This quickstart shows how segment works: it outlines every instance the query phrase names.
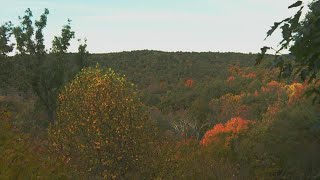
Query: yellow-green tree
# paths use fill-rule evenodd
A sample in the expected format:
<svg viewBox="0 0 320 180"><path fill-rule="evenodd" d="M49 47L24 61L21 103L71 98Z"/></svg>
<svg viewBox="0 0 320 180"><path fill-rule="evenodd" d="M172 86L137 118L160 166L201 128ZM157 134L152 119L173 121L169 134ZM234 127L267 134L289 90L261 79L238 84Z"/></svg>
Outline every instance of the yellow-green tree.
<svg viewBox="0 0 320 180"><path fill-rule="evenodd" d="M59 96L57 114L57 120L49 129L49 135L55 150L59 153L66 163L75 164L80 171L89 174L94 178L101 177L111 179L125 178L127 176L137 175L142 168L146 168L147 164L146 160L152 157L150 149L154 146L154 139L156 131L137 95L134 85L126 81L124 77L120 76L110 69L97 67L84 68L62 91Z"/></svg>

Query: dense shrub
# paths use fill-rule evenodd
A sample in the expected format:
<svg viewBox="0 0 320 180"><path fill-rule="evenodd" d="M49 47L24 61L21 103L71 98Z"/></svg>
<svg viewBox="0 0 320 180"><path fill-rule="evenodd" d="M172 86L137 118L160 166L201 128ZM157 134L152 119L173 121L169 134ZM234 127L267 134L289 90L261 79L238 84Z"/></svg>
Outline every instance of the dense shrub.
<svg viewBox="0 0 320 180"><path fill-rule="evenodd" d="M319 120L317 120L312 106L306 103L303 105L297 103L287 107L276 108L278 105L268 108L268 112L264 115L263 120L259 122L248 132L246 137L242 139L236 149L237 153L239 153L240 160L243 164L242 168L249 170L249 174L256 178L261 177L269 179L311 179L316 177L318 178L320 164L319 163L320 156L315 152L318 152L320 148L319 143Z"/></svg>
<svg viewBox="0 0 320 180"><path fill-rule="evenodd" d="M125 80L125 78L115 73L110 69L95 67L90 67L81 71L72 82L67 85L59 95L59 106L57 112L57 122L49 128L49 135L55 150L61 154L61 158L67 163L72 163L77 164L78 171L89 174L93 177L101 177L109 179L119 178L123 178L131 174L136 174L148 167L144 164L152 157L150 149L155 143L154 139L156 131L152 123L146 114L142 104L139 100L134 86Z"/></svg>
<svg viewBox="0 0 320 180"><path fill-rule="evenodd" d="M0 179L66 179L70 179L71 176L77 179L77 175L72 173L75 172L67 168L61 161L57 161L54 155L49 153L47 146L47 141L43 138L39 138L35 137L28 133L24 133L13 124L13 120L16 113L12 111L14 107L8 103L0 102L0 171Z"/></svg>

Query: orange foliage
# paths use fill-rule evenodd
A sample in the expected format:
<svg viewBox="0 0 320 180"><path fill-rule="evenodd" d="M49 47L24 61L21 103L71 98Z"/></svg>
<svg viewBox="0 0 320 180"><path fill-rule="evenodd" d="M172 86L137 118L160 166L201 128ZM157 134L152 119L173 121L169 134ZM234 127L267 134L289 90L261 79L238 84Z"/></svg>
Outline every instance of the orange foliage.
<svg viewBox="0 0 320 180"><path fill-rule="evenodd" d="M243 117L240 109L242 108L242 98L246 96L246 94L244 93L237 95L229 94L229 93L224 95L218 99L215 99L210 102L210 106L211 106L214 112L216 112L216 116L215 118L219 119L222 121L224 121L230 119L231 117L235 117L239 116Z"/></svg>
<svg viewBox="0 0 320 180"><path fill-rule="evenodd" d="M188 87L193 87L194 83L195 82L191 79L189 79L185 81L185 86Z"/></svg>
<svg viewBox="0 0 320 180"><path fill-rule="evenodd" d="M290 85L285 86L287 87L287 91L289 98L289 104L293 103L293 101L295 101L301 98L301 96L302 96L306 86L306 84L302 85L304 84L298 83L293 83Z"/></svg>
<svg viewBox="0 0 320 180"><path fill-rule="evenodd" d="M184 139L179 141L176 143L176 147L179 147L177 148L181 147L196 144L194 143L198 142L196 137L192 136L188 138L186 138Z"/></svg>
<svg viewBox="0 0 320 180"><path fill-rule="evenodd" d="M143 108L144 108L137 95L134 85L126 81L123 76L120 76L110 69L96 67L84 68L70 83L66 85L59 95L59 105L57 109L57 121L49 127L49 139L52 146L52 150L58 152L60 159L70 158L69 161L79 164L79 166L86 168L86 172L90 173L92 170L99 171L107 179L111 179L112 176L120 177L128 169L143 166L142 162L146 159L148 148L154 148L156 128Z"/></svg>
<svg viewBox="0 0 320 180"><path fill-rule="evenodd" d="M235 77L234 76L230 76L227 80L227 82L231 82L234 81Z"/></svg>
<svg viewBox="0 0 320 180"><path fill-rule="evenodd" d="M236 117L229 120L229 121L224 124L220 123L215 125L212 129L206 132L206 133L200 142L201 145L207 145L213 142L221 141L220 135L227 133L226 141L227 146L228 145L232 139L237 137L239 133L240 133L248 129L250 124L253 122L240 118L240 117Z"/></svg>
<svg viewBox="0 0 320 180"><path fill-rule="evenodd" d="M240 106L236 109L236 115L240 117L248 117L250 113L250 107L248 105L244 105L244 104Z"/></svg>
<svg viewBox="0 0 320 180"><path fill-rule="evenodd" d="M309 85L305 82L302 84L297 82L293 82L293 83L288 85L275 81L269 81L266 86L262 86L261 88L261 92L264 93L268 93L273 92L278 94L279 95L282 93L286 94L288 97L289 98L288 103L289 105L296 101L301 100L302 98L303 92L304 94L306 87ZM259 92L257 91L255 91L254 95L256 98L259 94Z"/></svg>
<svg viewBox="0 0 320 180"><path fill-rule="evenodd" d="M254 73L251 73L243 75L244 79L245 78L251 79L256 78L256 74Z"/></svg>
<svg viewBox="0 0 320 180"><path fill-rule="evenodd" d="M267 111L267 113L270 117L270 115L273 116L277 114L280 110L279 105L280 107L279 103L274 103L276 104L272 104L268 106Z"/></svg>
<svg viewBox="0 0 320 180"><path fill-rule="evenodd" d="M281 83L280 83L276 81L269 81L271 82L267 83L267 86L270 87L277 87L281 86Z"/></svg>
<svg viewBox="0 0 320 180"><path fill-rule="evenodd" d="M229 67L228 71L232 74L238 74L238 75L242 73L242 71L240 67L233 65Z"/></svg>
<svg viewBox="0 0 320 180"><path fill-rule="evenodd" d="M266 87L262 86L264 87L261 87L261 91L264 92L271 92L275 91L279 92L284 86L283 84L276 81L270 81L269 84L268 82Z"/></svg>

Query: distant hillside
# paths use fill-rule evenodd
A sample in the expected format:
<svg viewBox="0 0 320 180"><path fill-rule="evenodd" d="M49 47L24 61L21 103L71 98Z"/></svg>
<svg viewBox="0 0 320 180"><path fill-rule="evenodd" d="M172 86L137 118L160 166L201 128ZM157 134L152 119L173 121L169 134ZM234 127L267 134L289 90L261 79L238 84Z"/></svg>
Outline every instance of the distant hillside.
<svg viewBox="0 0 320 180"><path fill-rule="evenodd" d="M175 84L182 80L189 78L199 81L205 81L214 78L225 78L227 74L228 66L232 64L243 66L253 66L256 58L256 54L229 53L209 52L167 52L143 50L141 51L137 51L102 54L94 54L90 56L89 61L90 65L94 65L98 63L103 66L107 66L124 75L131 81L142 88L150 84L155 81L165 81L169 84Z"/></svg>

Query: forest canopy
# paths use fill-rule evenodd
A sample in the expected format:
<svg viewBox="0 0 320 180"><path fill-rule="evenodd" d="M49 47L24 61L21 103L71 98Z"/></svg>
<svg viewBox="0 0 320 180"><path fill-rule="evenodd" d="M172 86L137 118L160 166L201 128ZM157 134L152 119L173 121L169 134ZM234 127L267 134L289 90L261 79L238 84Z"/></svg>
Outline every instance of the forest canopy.
<svg viewBox="0 0 320 180"><path fill-rule="evenodd" d="M309 6L309 12L302 19L302 9L308 6L299 0L287 8L298 10L293 16L275 23L267 33L267 37L272 36L276 29L282 30L283 39L274 55L266 54L272 47L263 47L260 54L205 52L168 52L148 50L100 54L90 54L87 49L87 40L79 39L78 53L68 53L72 39L77 37L70 19L62 28L59 36L54 36L51 50L45 47L45 37L43 31L47 26L49 10L45 9L38 19L34 20L32 9L26 9L24 16L19 17L19 24L5 23L0 28L0 179L252 179L320 179L320 117L319 105L314 103L320 95L318 79L319 43L318 32L320 4L318 0L314 0ZM289 50L290 55L280 53L285 49ZM15 49L17 54L9 56Z"/></svg>

